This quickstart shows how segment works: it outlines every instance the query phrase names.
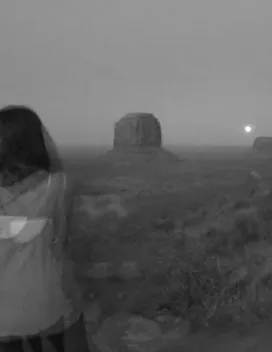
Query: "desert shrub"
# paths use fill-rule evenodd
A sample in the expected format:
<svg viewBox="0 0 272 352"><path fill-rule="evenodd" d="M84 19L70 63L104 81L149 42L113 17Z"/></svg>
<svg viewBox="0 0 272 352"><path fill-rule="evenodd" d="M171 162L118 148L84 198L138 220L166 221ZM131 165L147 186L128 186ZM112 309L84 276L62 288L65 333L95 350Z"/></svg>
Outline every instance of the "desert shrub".
<svg viewBox="0 0 272 352"><path fill-rule="evenodd" d="M138 200L137 206L141 211L133 213L121 222L116 223L112 220L103 218L103 221L91 221L87 226L87 221L83 217L76 220L84 226L81 245L76 246L77 261L88 261L102 240L106 239L120 246L134 242L143 250L142 246L154 247L159 253L154 254L150 251L150 267L145 279L124 304L124 308L150 318L166 310L177 316L181 316L191 321L194 326L210 324L224 312L231 320L250 312L255 316L259 316L261 305L257 290L265 286L269 289L269 279L272 272L272 265L271 237L272 201L271 196L255 199L246 198L235 201L228 197L221 196L211 201L211 196L199 192L195 200L190 198L190 208L184 208L189 196L174 195L159 197L151 197ZM179 215L181 220L177 232L176 219ZM103 246L111 246L103 241Z"/></svg>
<svg viewBox="0 0 272 352"><path fill-rule="evenodd" d="M167 310L177 316L181 316L187 319L195 326L210 324L217 319L224 313L231 320L241 319L245 315L248 323L248 312L254 319L259 318L262 304L258 295L259 288L268 287L269 278L272 272L272 261L270 257L272 253L270 242L270 232L264 230L268 220L266 200L256 202L243 200L242 201L224 204L222 208L215 210L204 217L199 217L199 211L196 211L195 218L199 219L200 225L195 221L187 222L180 232L179 238L170 238L169 246L175 249L173 256L165 258L166 265L160 275L154 276L158 279L152 281L152 275L147 278L148 285L153 289L144 288L133 301L132 309L138 313L145 314L151 310L150 315L154 315L163 310ZM178 247L178 241L182 246Z"/></svg>

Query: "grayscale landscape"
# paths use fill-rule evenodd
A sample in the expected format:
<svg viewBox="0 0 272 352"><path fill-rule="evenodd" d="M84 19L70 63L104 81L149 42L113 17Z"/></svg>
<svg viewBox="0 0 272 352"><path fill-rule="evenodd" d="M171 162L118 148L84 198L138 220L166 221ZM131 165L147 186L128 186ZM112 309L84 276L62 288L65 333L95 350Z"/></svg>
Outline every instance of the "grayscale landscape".
<svg viewBox="0 0 272 352"><path fill-rule="evenodd" d="M272 272L271 204L272 174L269 155L255 156L250 147L204 147L168 146L169 150L178 156L178 161L170 163L150 159L146 162L144 152L136 163L129 151L125 157L126 163L106 148L88 148L64 152L65 165L73 185L74 204L72 212L70 250L77 267L78 280L84 292L86 317L90 340L99 351L247 351L269 351L271 341L272 287L269 279Z"/></svg>
<svg viewBox="0 0 272 352"><path fill-rule="evenodd" d="M67 254L75 261L79 287L74 291L83 292L85 317L91 352L270 352L272 344L272 115L271 103L272 99L272 2L267 0L77 0L42 1L25 0L21 1L2 1L0 5L0 105L25 104L35 110L59 147L68 177L69 196L67 221L69 225Z"/></svg>

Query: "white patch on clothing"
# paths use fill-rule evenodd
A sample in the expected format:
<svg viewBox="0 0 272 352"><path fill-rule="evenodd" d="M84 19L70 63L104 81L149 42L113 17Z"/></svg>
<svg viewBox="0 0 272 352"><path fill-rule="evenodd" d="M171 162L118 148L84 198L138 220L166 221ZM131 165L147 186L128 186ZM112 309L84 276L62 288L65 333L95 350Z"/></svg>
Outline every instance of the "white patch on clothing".
<svg viewBox="0 0 272 352"><path fill-rule="evenodd" d="M27 221L27 218L19 218L12 220L10 224L10 232L12 236L17 236L22 230L26 225Z"/></svg>
<svg viewBox="0 0 272 352"><path fill-rule="evenodd" d="M0 239L12 239L16 242L21 243L25 243L30 241L34 239L38 235L39 235L42 230L45 226L49 219L31 219L31 220L26 217L2 216L0 216Z"/></svg>

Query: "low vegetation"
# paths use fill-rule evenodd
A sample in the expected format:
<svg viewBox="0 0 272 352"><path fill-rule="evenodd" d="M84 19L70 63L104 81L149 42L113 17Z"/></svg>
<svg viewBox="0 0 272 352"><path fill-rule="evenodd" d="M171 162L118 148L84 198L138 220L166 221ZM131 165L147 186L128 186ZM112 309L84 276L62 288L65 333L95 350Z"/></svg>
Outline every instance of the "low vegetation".
<svg viewBox="0 0 272 352"><path fill-rule="evenodd" d="M238 202L224 204L221 208L214 211L205 216L198 211L191 215L187 223L171 237L171 231L168 235L170 239L169 247L173 250L167 252L164 269L166 274L166 279L164 283L158 284L157 300L159 309L169 310L172 314L186 318L191 322L193 326L215 324L237 321L251 322L261 318L268 317L272 312L272 299L268 300L265 292L270 293L269 279L272 273L272 261L271 228L270 219L272 215L272 203L268 195L267 198L260 201L246 200ZM172 259L168 256L172 252Z"/></svg>
<svg viewBox="0 0 272 352"><path fill-rule="evenodd" d="M212 179L207 176L212 171L208 167L206 175L202 170L201 181L209 178L206 184L197 185L197 178L189 177L191 184L186 183L186 189L183 193L174 187L164 194L148 193L148 177L141 178L142 182L134 183L135 189L129 184L133 197L127 195L123 177L121 184L123 191L117 190L112 181L116 175L107 180L109 186L105 193L112 192L119 193L124 200L130 215L118 222L115 218L105 214L98 220L93 221L79 215L77 221L82 229L75 250L78 261L86 263L93 260L93 254L98 259L101 248L105 257L112 257L113 253L122 258L122 248L134 248L133 258L139 262L143 269L144 274L142 279L122 302L122 309L153 319L158 315L167 313L190 321L192 328L207 326L219 326L234 322L246 325L265 319L269 319L272 312L272 287L270 279L272 272L272 196L270 192L255 194L244 192L244 196L235 191L234 186L225 181L214 183L219 174ZM184 183L174 175L177 182L184 188ZM153 177L153 190L159 177ZM103 189L103 182L92 182L99 185L99 189ZM194 198L190 195L188 189L194 189ZM111 283L106 283L106 291L109 292ZM136 187L144 187L143 195ZM236 175L236 185L240 178ZM81 189L81 193L86 193L86 189ZM231 190L230 194L223 186ZM185 174L184 181L189 174ZM248 173L243 170L244 176Z"/></svg>

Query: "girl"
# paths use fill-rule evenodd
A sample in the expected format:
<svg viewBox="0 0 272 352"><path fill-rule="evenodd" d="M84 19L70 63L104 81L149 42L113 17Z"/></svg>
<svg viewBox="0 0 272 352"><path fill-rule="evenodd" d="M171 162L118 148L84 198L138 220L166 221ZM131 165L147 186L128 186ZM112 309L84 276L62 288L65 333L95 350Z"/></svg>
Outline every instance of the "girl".
<svg viewBox="0 0 272 352"><path fill-rule="evenodd" d="M65 209L66 201L66 178L55 145L36 113L27 107L19 106L10 106L0 110L0 350L16 352L23 352L25 343L30 345L34 352L42 351L42 338L48 339L58 352L64 352L64 332L75 342L75 347L70 344L71 350L88 352L88 347L83 317L81 313L80 298L76 299L75 292L79 292L74 279L72 267L66 257L64 251L67 238L67 230L65 225L67 217Z"/></svg>

